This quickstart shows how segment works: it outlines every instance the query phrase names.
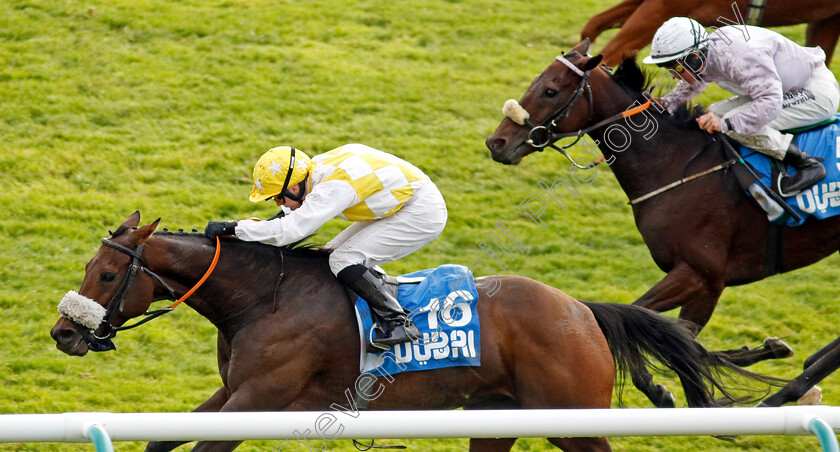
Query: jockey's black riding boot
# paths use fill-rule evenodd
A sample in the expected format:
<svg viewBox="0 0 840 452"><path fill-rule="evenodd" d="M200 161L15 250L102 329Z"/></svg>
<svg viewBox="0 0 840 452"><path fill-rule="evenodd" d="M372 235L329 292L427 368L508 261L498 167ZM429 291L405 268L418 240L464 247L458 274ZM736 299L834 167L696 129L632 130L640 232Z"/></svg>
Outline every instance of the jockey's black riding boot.
<svg viewBox="0 0 840 452"><path fill-rule="evenodd" d="M780 187L783 195L788 196L792 196L798 193L803 189L812 185L823 179L826 175L826 169L817 158L811 156L799 149L797 145L792 142L789 147L782 163L793 166L797 172L793 177L786 177L781 180Z"/></svg>
<svg viewBox="0 0 840 452"><path fill-rule="evenodd" d="M388 291L382 278L371 269L359 264L354 264L340 271L337 276L340 281L361 297L366 300L371 309L382 322L381 330L384 334L375 338L372 345L381 348L386 348L400 343L413 341L421 336L419 330L407 316L405 311L393 295Z"/></svg>

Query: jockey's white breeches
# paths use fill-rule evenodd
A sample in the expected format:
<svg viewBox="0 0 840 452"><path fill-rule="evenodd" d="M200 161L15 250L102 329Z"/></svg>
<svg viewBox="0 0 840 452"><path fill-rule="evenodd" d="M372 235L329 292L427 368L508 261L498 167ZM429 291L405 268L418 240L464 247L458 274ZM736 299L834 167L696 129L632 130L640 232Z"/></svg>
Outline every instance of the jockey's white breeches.
<svg viewBox="0 0 840 452"><path fill-rule="evenodd" d="M783 100L783 108L778 116L753 135L742 135L729 130L726 134L739 142L769 156L782 161L794 135L781 133L780 130L788 130L815 124L832 118L837 111L840 100L840 87L833 74L824 64L813 69L811 78L804 88L786 94ZM753 100L748 96L736 96L710 105L708 110L725 119L736 114Z"/></svg>
<svg viewBox="0 0 840 452"><path fill-rule="evenodd" d="M332 250L329 260L330 269L336 275L343 269L351 265L360 264L369 267L394 261L407 255L431 242L443 231L448 217L446 204L439 190L434 183L430 182L416 191L400 210L388 217L368 222L357 222L348 227L324 246Z"/></svg>

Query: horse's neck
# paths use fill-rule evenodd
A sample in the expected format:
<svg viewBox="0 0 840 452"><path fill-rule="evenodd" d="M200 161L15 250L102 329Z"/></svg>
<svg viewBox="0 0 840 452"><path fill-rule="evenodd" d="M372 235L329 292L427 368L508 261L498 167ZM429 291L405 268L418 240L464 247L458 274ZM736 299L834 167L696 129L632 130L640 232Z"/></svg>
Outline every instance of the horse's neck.
<svg viewBox="0 0 840 452"><path fill-rule="evenodd" d="M280 258L281 251L268 247L254 255L253 248L258 245L238 243L233 241L222 241L220 257L216 267L201 287L184 302L219 328L222 333L229 337L235 334L237 330L259 318L275 312L279 303L295 303L307 297L313 305L318 299L317 290L340 285L330 271L325 257L296 257L287 254ZM149 262L150 270L160 274L175 290L177 295L181 296L195 286L211 265L215 248L203 239L195 237L162 236L155 243L160 250L154 262ZM247 246L253 249L249 252L243 249Z"/></svg>
<svg viewBox="0 0 840 452"><path fill-rule="evenodd" d="M266 287L271 285L262 280L260 284L253 283L250 291L240 290L254 275L246 274L251 270L237 261L236 243L222 241L219 261L204 283L184 302L213 323L217 325L236 313L241 307L253 304L270 290ZM194 288L211 266L216 247L199 237L170 235L155 236L150 242L158 251L149 263L150 269L160 275L175 291L179 297Z"/></svg>
<svg viewBox="0 0 840 452"><path fill-rule="evenodd" d="M607 160L621 187L631 199L648 193L689 175L695 167L705 169L706 161L720 159L709 154L713 145L711 136L701 131L687 131L676 126L658 110L656 106L651 105L645 111L596 129L590 134ZM611 101L596 108L593 123L607 118L639 104L622 89L616 86L608 96Z"/></svg>

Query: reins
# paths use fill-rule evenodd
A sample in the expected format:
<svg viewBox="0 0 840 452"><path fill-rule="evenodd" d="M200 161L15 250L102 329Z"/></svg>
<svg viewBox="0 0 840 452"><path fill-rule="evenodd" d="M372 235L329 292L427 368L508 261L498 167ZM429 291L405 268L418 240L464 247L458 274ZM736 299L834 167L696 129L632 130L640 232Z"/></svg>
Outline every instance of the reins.
<svg viewBox="0 0 840 452"><path fill-rule="evenodd" d="M530 114L514 100L509 100L504 109L505 115L516 123L531 128L526 143L541 152L547 147L551 147L561 153L577 167L583 169L588 169L593 167L604 160L604 155L590 165L579 165L567 154L566 150L578 143L582 136L594 130L619 120L628 118L645 111L652 105L651 100L618 113L591 125L573 132L556 133L551 130L557 126L557 120L567 117L573 105L582 94L588 93L590 108L590 120L592 119L594 99L589 81L592 71L583 71L561 55L555 58L581 77L581 82L568 101L539 125L535 125L530 119ZM734 166L739 160L733 158L713 167L687 177L682 178L644 195L630 200L629 205L635 205L693 180ZM560 138L576 137L573 142L559 147L554 144ZM715 139L702 145L698 153L707 147ZM513 112L508 112L509 107Z"/></svg>
<svg viewBox="0 0 840 452"><path fill-rule="evenodd" d="M586 169L593 167L604 160L604 156L599 157L599 159L591 164L586 166L579 165L569 157L565 150L574 145L579 141L582 136L598 128L621 119L625 119L642 112L648 109L652 105L650 100L645 103L624 111L600 121L590 126L574 132L558 133L560 134L551 133L552 142L546 145L560 152L579 168ZM575 137L576 139L571 143L558 148L554 143L557 139Z"/></svg>
<svg viewBox="0 0 840 452"><path fill-rule="evenodd" d="M219 237L216 235L216 247L213 259L209 267L205 273L197 283L180 298L167 308L169 309L173 309L191 296L209 277L217 265L221 250Z"/></svg>
<svg viewBox="0 0 840 452"><path fill-rule="evenodd" d="M95 331L91 334L97 339L103 340L115 336L117 332L137 327L171 311L180 304L189 298L196 290L202 286L215 269L219 259L221 249L220 241L217 235L214 257L209 267L199 281L181 297L177 298L173 289L158 275L144 266L145 262L142 256L143 244L134 250L112 241L108 238L103 238L102 243L132 257L128 272L112 298L106 306L106 313L102 323L107 327L106 334L97 335ZM123 310L125 300L138 269L149 276L168 291L172 300L175 300L171 305L165 308L144 313L145 318L131 325L116 327L111 326L111 321L115 315Z"/></svg>
<svg viewBox="0 0 840 452"><path fill-rule="evenodd" d="M718 171L727 169L735 165L738 161L734 159L724 162L714 167L708 169L696 174L678 180L635 199L630 200L627 204L635 205L667 191L675 188L690 181L713 173Z"/></svg>

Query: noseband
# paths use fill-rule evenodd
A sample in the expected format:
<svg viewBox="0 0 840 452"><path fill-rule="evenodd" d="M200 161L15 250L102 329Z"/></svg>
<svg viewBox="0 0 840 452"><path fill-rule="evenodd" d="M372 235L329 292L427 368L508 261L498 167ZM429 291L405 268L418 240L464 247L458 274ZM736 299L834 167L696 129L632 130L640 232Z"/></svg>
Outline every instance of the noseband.
<svg viewBox="0 0 840 452"><path fill-rule="evenodd" d="M117 327L112 326L113 319L123 311L125 302L139 270L145 273L162 286L169 292L171 299L176 299L174 290L155 273L146 267L142 254L144 245L139 245L135 251L108 238L103 238L101 243L130 256L129 270L123 278L119 287L105 307L106 312L102 322L97 329L91 332L92 337L101 341L113 338L118 331L126 330L136 327L172 310L172 307L153 311L146 311L144 319L132 325Z"/></svg>

